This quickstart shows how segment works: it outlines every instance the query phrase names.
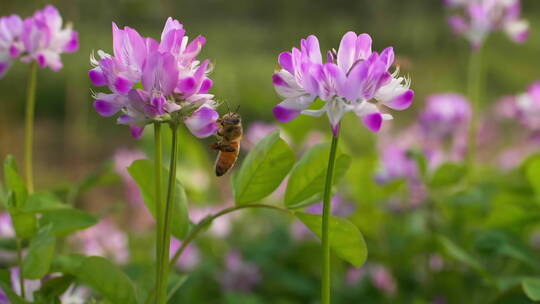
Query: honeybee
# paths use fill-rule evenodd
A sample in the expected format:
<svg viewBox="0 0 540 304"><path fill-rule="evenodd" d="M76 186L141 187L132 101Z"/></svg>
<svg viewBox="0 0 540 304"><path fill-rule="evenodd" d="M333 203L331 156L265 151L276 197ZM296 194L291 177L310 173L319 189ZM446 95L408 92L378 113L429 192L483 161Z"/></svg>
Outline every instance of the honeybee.
<svg viewBox="0 0 540 304"><path fill-rule="evenodd" d="M241 121L241 116L236 112L238 109L234 112L230 112L230 111L221 118L219 118L217 122L219 126L217 133L218 138L218 142L211 145L212 149L219 151L215 164L215 172L218 177L222 176L232 168L238 158L240 149L240 142L242 139L243 133Z"/></svg>

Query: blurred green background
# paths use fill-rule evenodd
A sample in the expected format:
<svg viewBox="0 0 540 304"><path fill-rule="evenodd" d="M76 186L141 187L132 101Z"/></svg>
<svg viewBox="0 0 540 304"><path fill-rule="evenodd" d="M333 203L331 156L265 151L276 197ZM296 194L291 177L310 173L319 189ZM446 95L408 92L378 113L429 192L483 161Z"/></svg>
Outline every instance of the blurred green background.
<svg viewBox="0 0 540 304"><path fill-rule="evenodd" d="M404 74L409 74L416 94L414 106L409 110L396 116L398 124L410 121L422 106L425 96L432 93L449 91L466 92L466 76L469 48L464 39L454 37L446 24L446 13L439 0L320 1L306 0L253 1L249 0L133 1L78 0L56 1L2 0L0 13L4 15L14 13L26 16L48 3L56 4L66 21L71 21L80 35L80 48L78 52L63 56L64 69L56 73L46 70L39 70L37 112L37 169L44 168L67 179L78 173L78 166L85 167L106 155L116 146L107 143L134 144L124 127L116 127L113 119L99 117L92 108L91 87L87 75L90 53L101 49L111 53L111 22L136 28L142 35L158 37L168 15L178 19L184 24L190 38L200 34L208 37L201 58L209 58L216 65L212 77L215 85L212 91L217 99L240 105L246 126L255 120L273 121L270 108L280 101L272 86L271 75L277 63L277 54L299 44L299 39L311 34L318 35L323 50L338 46L342 35L349 30L368 33L373 37L375 50L381 50L387 46L394 46ZM512 44L501 32L490 36L484 56L487 76L485 101L488 102L503 94L514 94L523 90L533 80L539 77L540 31L540 1L524 0L523 5L524 16L531 22L531 39L524 45ZM21 126L24 109L25 84L28 71L27 64L16 63L0 84L0 156L4 157L9 152L19 155L22 148ZM59 168L65 168L69 162L69 172L57 172ZM38 177L38 185L47 184L43 177ZM359 127L354 132L367 133ZM323 127L325 121L317 120Z"/></svg>
<svg viewBox="0 0 540 304"><path fill-rule="evenodd" d="M209 58L215 65L212 92L218 100L240 105L245 127L257 121L275 122L270 109L281 100L273 89L271 78L279 53L299 44L300 39L310 34L318 35L323 50L338 46L342 35L349 30L372 35L374 51L393 45L403 73L410 76L416 96L413 106L405 112L394 113L396 126L410 124L423 106L425 97L433 93L450 92L466 93L467 67L470 52L467 41L452 34L446 22L447 13L439 0L383 0L345 1L284 0L266 1L241 0L139 1L74 0L58 1L1 0L0 16L15 13L26 17L49 2L57 6L66 21L72 21L80 36L80 49L76 53L63 55L64 68L59 73L40 69L38 76L36 119L35 167L37 188L57 187L69 181L79 180L102 166L119 147L149 146L149 141L131 139L128 128L116 125L114 119L99 117L92 108L92 87L87 76L90 54L100 49L112 53L111 21L137 29L141 35L159 37L167 16L172 16L184 24L188 36L204 35L208 40L199 58ZM418 285L417 274L420 259L427 259L435 249L434 241L426 236L430 207L405 216L388 214L370 205L385 196L384 191L374 185L371 174L376 166L375 137L362 127L355 115L347 115L343 127L343 149L355 158L342 191L357 204L366 203L352 217L367 238L371 263L383 262L391 268L403 292L398 299L379 295L370 284L348 290L342 281L336 280L337 303L356 303L359 298L366 299L362 303L484 303L484 296L493 298L491 285L482 283L483 277L462 270L460 264L452 264L437 280L424 277L425 286ZM253 231L235 230L236 239L231 242L261 267L265 274L264 284L254 293L262 296L239 300L233 296L220 298L215 303L317 303L318 246L315 242L296 247L285 226L287 221L270 215L264 221L274 225L271 231L255 220L248 218L242 227L260 226ZM489 36L483 55L485 79L483 102L485 109L501 96L523 92L529 84L540 77L540 0L523 0L523 14L531 24L531 38L523 45L514 44L501 32ZM0 158L13 153L20 162L22 158L24 105L28 64L16 63L0 83ZM464 247L472 247L474 242L467 228L460 226L464 221L475 232L479 219L486 216L487 197L492 198L489 183L467 194L473 197L453 197L458 205L468 200L482 201L454 217L454 211L443 210L454 221L440 230L454 233ZM198 303L213 303L210 299L220 293L216 284L205 281L217 268L212 260L202 266L180 296ZM200 143L184 132L183 166L192 166L209 170L214 153L205 148L213 139L206 139ZM311 129L329 133L326 119L302 118L282 127L299 148ZM122 190L105 188L83 198L82 204L93 210L122 199ZM219 256L228 245L203 240L199 245L211 257ZM216 202L216 193L199 193L191 188L189 197L200 202ZM525 266L511 263L503 269L531 271ZM347 267L336 262L336 277L343 277ZM228 179L216 181L211 175L212 184L227 185ZM439 293L445 296L448 302L435 302ZM185 182L190 179L189 173L179 173ZM522 241L530 236L524 233Z"/></svg>

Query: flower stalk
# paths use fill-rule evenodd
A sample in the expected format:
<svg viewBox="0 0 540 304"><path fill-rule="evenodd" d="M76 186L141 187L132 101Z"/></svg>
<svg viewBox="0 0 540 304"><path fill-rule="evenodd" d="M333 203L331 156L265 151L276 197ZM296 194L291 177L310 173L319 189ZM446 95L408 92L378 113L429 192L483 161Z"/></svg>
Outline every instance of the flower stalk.
<svg viewBox="0 0 540 304"><path fill-rule="evenodd" d="M30 65L30 69L28 81L27 92L26 110L25 123L25 135L24 154L25 174L28 192L30 194L32 194L34 190L33 175L33 126L34 122L35 102L36 81L37 75L37 64L34 60Z"/></svg>
<svg viewBox="0 0 540 304"><path fill-rule="evenodd" d="M476 143L478 128L478 123L481 100L482 73L481 54L482 49L472 50L470 58L468 76L468 96L472 105L472 112L468 137L468 148L466 162L469 181L473 178L474 164L475 166Z"/></svg>
<svg viewBox="0 0 540 304"><path fill-rule="evenodd" d="M157 303L166 303L167 299L167 286L169 270L169 266L168 261L170 246L171 223L172 217L172 207L174 199L176 183L176 172L178 148L178 124L171 121L170 125L172 136L172 145L170 158L169 174L166 201L165 207L163 211L163 234L160 236L161 240L161 250L158 260L160 264L158 267L160 272L158 276L158 279L160 283L160 289L157 290L157 296L156 294Z"/></svg>
<svg viewBox="0 0 540 304"><path fill-rule="evenodd" d="M162 242L163 229L162 200L162 150L161 127L161 123L157 122L154 125L155 158L154 166L155 172L155 190L156 234L156 256L157 260L156 279L156 290L162 290L161 271L161 266L163 263L160 259L163 245Z"/></svg>
<svg viewBox="0 0 540 304"><path fill-rule="evenodd" d="M338 143L339 135L339 125L333 129L333 136L325 181L325 185L323 197L322 233L322 275L321 298L321 304L331 304L331 278L330 255L329 223L331 212L331 193L333 181L333 174Z"/></svg>

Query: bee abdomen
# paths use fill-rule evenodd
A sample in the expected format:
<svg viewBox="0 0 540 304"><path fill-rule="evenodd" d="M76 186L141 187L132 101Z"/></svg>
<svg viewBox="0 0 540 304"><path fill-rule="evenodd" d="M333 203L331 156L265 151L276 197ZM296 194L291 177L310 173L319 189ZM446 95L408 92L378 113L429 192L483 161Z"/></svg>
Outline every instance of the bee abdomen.
<svg viewBox="0 0 540 304"><path fill-rule="evenodd" d="M238 157L239 151L240 146L238 142L232 142L231 141L230 146L234 148L234 152L228 152L220 151L217 158L215 166L215 170L216 176L220 177L227 173L230 169L235 163Z"/></svg>

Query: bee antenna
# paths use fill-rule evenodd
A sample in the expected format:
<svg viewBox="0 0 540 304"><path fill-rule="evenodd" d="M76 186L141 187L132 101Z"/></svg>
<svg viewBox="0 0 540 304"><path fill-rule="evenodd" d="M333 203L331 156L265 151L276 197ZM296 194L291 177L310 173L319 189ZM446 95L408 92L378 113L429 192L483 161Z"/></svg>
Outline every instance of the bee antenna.
<svg viewBox="0 0 540 304"><path fill-rule="evenodd" d="M235 113L239 113L238 112L240 108L240 103L235 110L234 114Z"/></svg>

